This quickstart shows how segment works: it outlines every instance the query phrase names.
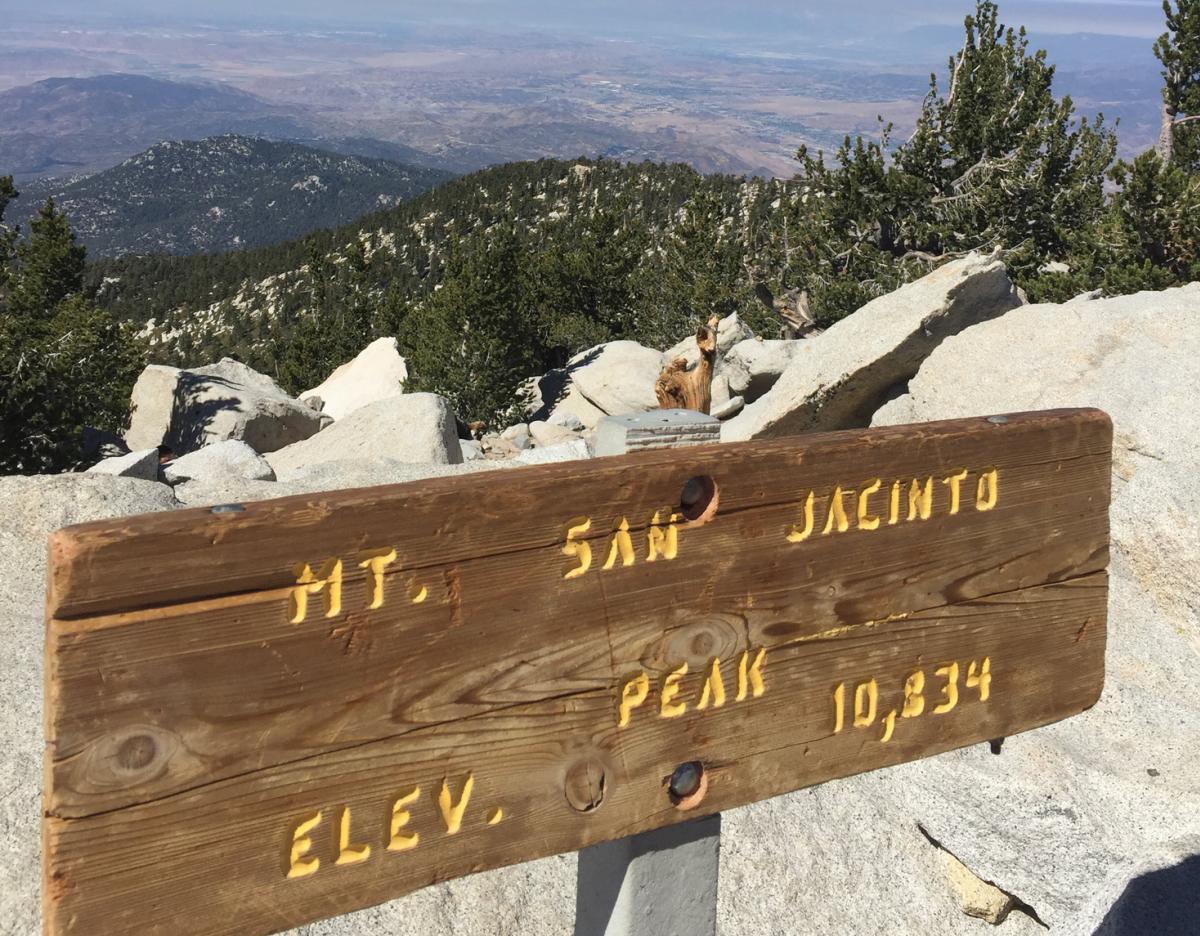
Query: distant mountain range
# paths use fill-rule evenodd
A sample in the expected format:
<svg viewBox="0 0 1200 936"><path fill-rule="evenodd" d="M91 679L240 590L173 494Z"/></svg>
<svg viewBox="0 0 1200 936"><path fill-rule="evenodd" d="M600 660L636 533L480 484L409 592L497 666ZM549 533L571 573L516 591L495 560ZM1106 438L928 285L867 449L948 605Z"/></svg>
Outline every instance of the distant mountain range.
<svg viewBox="0 0 1200 936"><path fill-rule="evenodd" d="M453 177L449 173L404 165L389 160L334 153L295 143L228 135L193 141L160 143L108 170L73 180L41 179L19 185L21 196L11 216L30 218L50 194L67 215L77 235L93 256L114 256L125 253L162 253L187 254L260 246L298 237L316 229L340 225L373 211L394 206Z"/></svg>
<svg viewBox="0 0 1200 936"><path fill-rule="evenodd" d="M408 146L371 139L331 136L324 124L309 119L303 112L274 104L250 93L226 84L177 82L133 74L109 74L83 78L51 78L0 92L0 174L11 174L20 182L43 176L76 176L99 172L165 139L194 139L227 134L289 140L333 151L367 155L430 168L441 168L435 159Z"/></svg>

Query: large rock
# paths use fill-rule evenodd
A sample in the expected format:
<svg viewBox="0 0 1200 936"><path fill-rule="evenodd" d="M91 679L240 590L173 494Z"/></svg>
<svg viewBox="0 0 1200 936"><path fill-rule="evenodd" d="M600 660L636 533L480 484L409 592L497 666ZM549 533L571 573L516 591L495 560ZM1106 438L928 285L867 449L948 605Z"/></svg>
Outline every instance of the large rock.
<svg viewBox="0 0 1200 936"><path fill-rule="evenodd" d="M410 463L457 464L463 461L454 416L446 399L431 393L416 393L387 398L358 409L313 437L268 454L268 460L280 480L286 480L306 468L329 461L375 461L383 459Z"/></svg>
<svg viewBox="0 0 1200 936"><path fill-rule="evenodd" d="M986 925L959 910L962 889L932 860L940 845L975 875L1030 907L1054 934L1112 936L1195 933L1200 914L1200 677L1200 601L1195 583L1200 579L1200 475L1195 471L1200 450L1200 285L1109 300L1023 307L948 339L928 357L904 395L875 414L878 425L1063 406L1101 406L1114 420L1111 595L1105 690L1096 707L1064 722L1009 738L997 757L982 745L844 781L725 815L721 919L727 931L768 931L788 912L805 920L793 932L899 932L980 933ZM1001 927L1003 933L1043 932L1018 905ZM752 873L773 884L766 890L751 887Z"/></svg>
<svg viewBox="0 0 1200 936"><path fill-rule="evenodd" d="M727 380L730 394L742 397L746 403L753 403L769 392L805 344L806 339L791 340L751 338L737 343L718 361L717 374Z"/></svg>
<svg viewBox="0 0 1200 936"><path fill-rule="evenodd" d="M662 354L631 340L609 342L584 351L568 362L565 373L568 382L555 407L555 413L560 409L577 417L590 429L602 416L646 411L658 407L654 386L662 367ZM585 405L577 405L571 402L576 394ZM534 418L546 418L539 412Z"/></svg>
<svg viewBox="0 0 1200 936"><path fill-rule="evenodd" d="M165 466L163 473L167 482L173 485L195 480L234 478L262 481L275 481L275 474L268 462L249 446L238 440L224 440L204 447L177 459Z"/></svg>
<svg viewBox="0 0 1200 936"><path fill-rule="evenodd" d="M158 481L160 458L157 448L143 450L106 458L87 469L86 473L136 478L153 481Z"/></svg>
<svg viewBox="0 0 1200 936"><path fill-rule="evenodd" d="M228 439L240 439L260 453L270 452L314 435L329 419L287 395L273 380L236 361L225 359L214 365L186 370L156 365L145 368L132 391L133 413L125 441L133 451L164 445L180 456L211 443Z"/></svg>
<svg viewBox="0 0 1200 936"><path fill-rule="evenodd" d="M368 404L401 394L408 375L405 359L398 353L396 338L382 337L372 342L352 360L340 366L320 385L300 393L300 399L318 398L324 403L321 412L340 420L350 413Z"/></svg>
<svg viewBox="0 0 1200 936"><path fill-rule="evenodd" d="M923 361L944 339L972 325L994 317L1021 304L1002 261L996 256L973 255L950 263L888 295L876 299L816 337L801 341L793 359L768 393L725 424L721 439L731 441L793 434L806 431L866 426L879 405L915 374Z"/></svg>
<svg viewBox="0 0 1200 936"><path fill-rule="evenodd" d="M40 834L43 739L42 727L44 624L47 536L62 526L110 517L166 510L177 504L170 488L157 482L100 474L75 473L52 476L0 477L0 619L0 780L0 933L13 936L33 936L40 931Z"/></svg>

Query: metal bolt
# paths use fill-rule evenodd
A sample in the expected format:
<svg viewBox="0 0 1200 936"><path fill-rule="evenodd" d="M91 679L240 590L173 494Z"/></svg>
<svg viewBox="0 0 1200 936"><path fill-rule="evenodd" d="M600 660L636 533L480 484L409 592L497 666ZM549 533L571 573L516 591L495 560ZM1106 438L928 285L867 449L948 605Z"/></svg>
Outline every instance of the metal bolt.
<svg viewBox="0 0 1200 936"><path fill-rule="evenodd" d="M245 508L242 504L230 504L218 505L211 508L210 512L214 514L230 514L244 512Z"/></svg>
<svg viewBox="0 0 1200 936"><path fill-rule="evenodd" d="M1008 422L1007 417L1000 415L986 417L986 421L993 424L1004 424Z"/></svg>
<svg viewBox="0 0 1200 936"><path fill-rule="evenodd" d="M704 494L704 485L702 479L698 477L693 477L686 482L681 494L681 505L686 508L692 507L700 501Z"/></svg>
<svg viewBox="0 0 1200 936"><path fill-rule="evenodd" d="M668 786L670 795L676 800L681 800L693 795L699 790L704 770L701 763L693 761L681 764L673 771Z"/></svg>

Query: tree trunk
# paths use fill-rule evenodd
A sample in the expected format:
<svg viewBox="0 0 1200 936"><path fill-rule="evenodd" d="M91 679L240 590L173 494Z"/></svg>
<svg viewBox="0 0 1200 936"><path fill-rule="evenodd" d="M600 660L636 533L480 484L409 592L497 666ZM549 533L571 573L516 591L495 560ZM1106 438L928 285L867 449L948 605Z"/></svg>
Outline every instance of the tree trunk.
<svg viewBox="0 0 1200 936"><path fill-rule="evenodd" d="M1164 102L1162 109L1160 133L1155 149L1164 167L1170 164L1173 154L1175 109Z"/></svg>
<svg viewBox="0 0 1200 936"><path fill-rule="evenodd" d="M660 409L684 409L697 411L708 414L711 407L711 384L716 356L718 317L714 315L707 324L697 330L696 339L700 352L700 360L695 368L688 372L686 358L677 358L665 366L656 381L655 390Z"/></svg>

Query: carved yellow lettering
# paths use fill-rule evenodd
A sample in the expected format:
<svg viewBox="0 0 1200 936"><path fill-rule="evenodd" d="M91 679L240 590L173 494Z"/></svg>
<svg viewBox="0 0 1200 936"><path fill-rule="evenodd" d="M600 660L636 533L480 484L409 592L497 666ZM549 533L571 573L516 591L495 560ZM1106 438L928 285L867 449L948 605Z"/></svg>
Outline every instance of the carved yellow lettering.
<svg viewBox="0 0 1200 936"><path fill-rule="evenodd" d="M880 526L880 519L868 513L868 501L871 495L878 491L883 484L878 477L862 488L858 496L857 507L857 523L859 529L874 530Z"/></svg>
<svg viewBox="0 0 1200 936"><path fill-rule="evenodd" d="M678 550L678 535L676 525L679 515L671 512L667 513L668 519L664 527L660 518L660 512L656 511L651 520L648 529L648 542L647 561L653 562L660 556L666 560L672 560L676 558Z"/></svg>
<svg viewBox="0 0 1200 936"><path fill-rule="evenodd" d="M503 817L503 809L500 807L494 807L489 813L487 820L487 825L495 825L502 821Z"/></svg>
<svg viewBox="0 0 1200 936"><path fill-rule="evenodd" d="M835 688L833 693L834 697L835 721L834 734L841 732L844 727L845 705L845 687L844 683L839 683Z"/></svg>
<svg viewBox="0 0 1200 936"><path fill-rule="evenodd" d="M990 669L990 657L985 657L977 669L977 661L972 660L969 665L968 672L965 682L966 687L978 689L980 701L987 701L990 695L991 674Z"/></svg>
<svg viewBox="0 0 1200 936"><path fill-rule="evenodd" d="M932 477L926 477L923 488L918 478L912 479L908 494L908 512L907 521L913 521L919 515L921 520L929 519L932 511Z"/></svg>
<svg viewBox="0 0 1200 936"><path fill-rule="evenodd" d="M426 587L414 581L410 586L409 591L410 600L414 604L418 604L424 602L428 595L428 591Z"/></svg>
<svg viewBox="0 0 1200 936"><path fill-rule="evenodd" d="M319 575L315 575L308 564L302 563L296 566L296 584L290 591L290 622L294 624L302 623L307 615L309 595L324 592L325 610L325 618L337 617L341 610L342 574L342 563L340 559L331 559L323 567Z"/></svg>
<svg viewBox="0 0 1200 936"><path fill-rule="evenodd" d="M923 671L919 670L912 673L907 677L904 687L904 703L901 714L902 718L910 718L920 716L924 710L925 702L923 694L925 683L925 676Z"/></svg>
<svg viewBox="0 0 1200 936"><path fill-rule="evenodd" d="M855 701L854 726L859 727L867 727L875 721L877 710L878 691L876 679L872 678L866 682L858 684L855 691Z"/></svg>
<svg viewBox="0 0 1200 936"><path fill-rule="evenodd" d="M386 848L390 851L405 851L416 847L419 843L419 833L401 834L401 830L407 825L411 818L410 812L405 808L419 798L421 788L415 787L411 792L395 800L392 806L389 836L389 842Z"/></svg>
<svg viewBox="0 0 1200 936"><path fill-rule="evenodd" d="M632 710L645 702L650 688L649 679L645 673L639 673L637 676L627 681L623 687L619 708L618 727L624 727L629 723Z"/></svg>
<svg viewBox="0 0 1200 936"><path fill-rule="evenodd" d="M679 682L688 671L688 664L685 662L676 669L672 671L664 678L660 696L660 716L666 718L672 718L682 716L686 710L686 703L672 701L679 692Z"/></svg>
<svg viewBox="0 0 1200 936"><path fill-rule="evenodd" d="M814 525L814 492L810 490L805 501L803 510L804 524L802 528L793 523L786 537L788 542L796 543L804 541L811 535Z"/></svg>
<svg viewBox="0 0 1200 936"><path fill-rule="evenodd" d="M952 474L947 476L943 479L943 483L947 484L950 489L950 503L949 512L952 516L959 512L960 500L960 483L967 477L968 473L967 469L962 469Z"/></svg>
<svg viewBox="0 0 1200 936"><path fill-rule="evenodd" d="M457 833L461 828L462 818L470 798L474 786L473 774L469 774L463 786L462 793L457 803L454 803L448 782L444 778L438 797L438 805L448 834L452 835Z"/></svg>
<svg viewBox="0 0 1200 936"><path fill-rule="evenodd" d="M708 708L711 702L713 709L723 706L725 702L725 691L719 666L720 662L719 658L714 658L710 664L709 671L702 688L702 692L696 708L702 710Z"/></svg>
<svg viewBox="0 0 1200 936"><path fill-rule="evenodd" d="M635 553L629 530L628 520L622 517L616 525L610 539L607 557L602 568L608 570L614 568L619 555L623 566L629 566L635 563Z"/></svg>
<svg viewBox="0 0 1200 936"><path fill-rule="evenodd" d="M896 712L893 708L888 713L884 721L884 730L881 739L882 744L888 742L891 738L894 731L896 716Z"/></svg>
<svg viewBox="0 0 1200 936"><path fill-rule="evenodd" d="M995 507L998 497L998 473L996 468L989 466L981 475L977 483L976 502L976 510L981 511L988 511Z"/></svg>
<svg viewBox="0 0 1200 936"><path fill-rule="evenodd" d="M827 536L833 529L836 521L837 532L846 532L849 528L849 523L843 503L844 493L840 485L835 487L831 496L829 510L822 534Z"/></svg>
<svg viewBox="0 0 1200 936"><path fill-rule="evenodd" d="M748 672L752 697L757 698L761 696L765 691L765 686L762 677L762 667L765 661L766 648L760 648L757 653L752 664L750 666Z"/></svg>
<svg viewBox="0 0 1200 936"><path fill-rule="evenodd" d="M564 574L564 579L570 579L583 575L590 568L592 557L590 543L575 538L587 532L591 526L591 519L587 517L578 517L568 521L562 553L566 556L578 559L578 564L567 569Z"/></svg>
<svg viewBox="0 0 1200 936"><path fill-rule="evenodd" d="M958 690L957 683L959 675L958 663L954 662L935 670L935 675L943 676L947 681L942 691L944 701L935 706L932 710L934 714L943 714L949 712L956 706L958 699Z"/></svg>
<svg viewBox="0 0 1200 936"><path fill-rule="evenodd" d="M289 868L287 875L288 879L305 877L314 873L319 869L321 859L314 857L305 860L303 856L312 848L312 841L309 835L321 821L323 812L318 812L310 818L299 822L293 832L289 860Z"/></svg>
<svg viewBox="0 0 1200 936"><path fill-rule="evenodd" d="M899 519L899 513L902 482L898 480L893 482L890 491L889 508L888 525L895 525Z"/></svg>
<svg viewBox="0 0 1200 936"><path fill-rule="evenodd" d="M346 806L342 810L339 818L338 829L338 856L335 861L335 865L346 865L359 863L368 859L371 852L370 845L363 845L355 846L350 844L350 836L351 814L350 807Z"/></svg>
<svg viewBox="0 0 1200 936"><path fill-rule="evenodd" d="M360 556L359 568L368 569L368 609L376 609L382 606L384 598L384 583L383 572L386 566L395 561L397 557L396 551L392 549L385 551L377 551L373 553L365 553Z"/></svg>

